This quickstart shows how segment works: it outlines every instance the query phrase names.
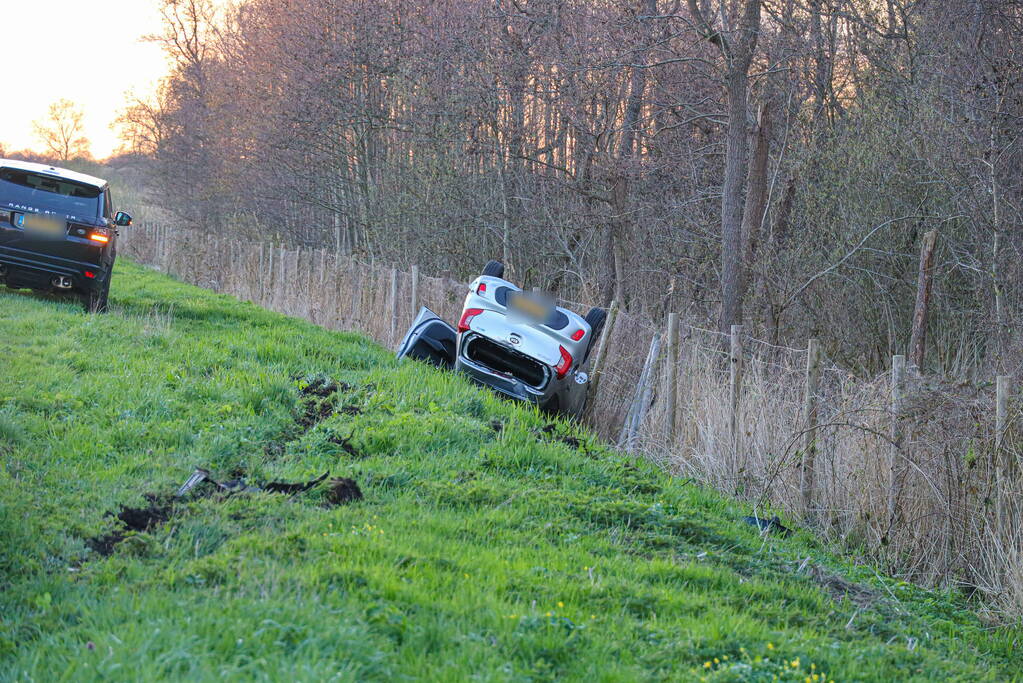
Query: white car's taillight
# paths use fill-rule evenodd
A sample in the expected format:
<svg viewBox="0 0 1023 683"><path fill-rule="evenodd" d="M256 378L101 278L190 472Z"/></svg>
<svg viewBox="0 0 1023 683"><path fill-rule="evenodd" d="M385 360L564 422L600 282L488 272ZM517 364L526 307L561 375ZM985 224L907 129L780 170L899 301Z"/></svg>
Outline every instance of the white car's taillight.
<svg viewBox="0 0 1023 683"><path fill-rule="evenodd" d="M473 308L468 308L464 310L457 327L458 334L470 330L470 323L473 318L483 312L483 309Z"/></svg>
<svg viewBox="0 0 1023 683"><path fill-rule="evenodd" d="M559 348L561 359L555 367L556 375L558 379L564 378L572 365L573 359L571 355L563 346L559 346Z"/></svg>

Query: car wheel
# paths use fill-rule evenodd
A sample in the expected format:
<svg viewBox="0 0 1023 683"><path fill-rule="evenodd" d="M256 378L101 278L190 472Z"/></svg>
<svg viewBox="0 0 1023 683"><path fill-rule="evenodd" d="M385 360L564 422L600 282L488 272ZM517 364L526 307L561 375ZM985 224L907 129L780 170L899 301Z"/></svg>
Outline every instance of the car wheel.
<svg viewBox="0 0 1023 683"><path fill-rule="evenodd" d="M587 348L586 357L588 359L590 352L595 346L601 335L606 321L607 313L603 308L596 307L590 309L584 318L591 328L591 336L589 344Z"/></svg>
<svg viewBox="0 0 1023 683"><path fill-rule="evenodd" d="M108 299L111 274L108 275L106 280L102 286L87 293L83 298L83 302L88 313L105 313L108 309Z"/></svg>
<svg viewBox="0 0 1023 683"><path fill-rule="evenodd" d="M482 272L482 276L490 276L499 278L503 278L505 269L504 264L496 260L490 260L485 266Z"/></svg>

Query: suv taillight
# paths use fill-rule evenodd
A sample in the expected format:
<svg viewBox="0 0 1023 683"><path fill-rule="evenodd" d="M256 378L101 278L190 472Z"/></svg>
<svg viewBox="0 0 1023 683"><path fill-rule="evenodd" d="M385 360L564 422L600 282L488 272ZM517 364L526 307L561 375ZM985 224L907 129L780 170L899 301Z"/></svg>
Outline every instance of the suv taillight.
<svg viewBox="0 0 1023 683"><path fill-rule="evenodd" d="M559 346L561 358L560 362L555 367L556 375L558 379L562 379L567 373L572 365L573 359L571 355L563 346Z"/></svg>
<svg viewBox="0 0 1023 683"><path fill-rule="evenodd" d="M483 312L483 309L473 308L468 308L464 310L456 330L460 333L470 330L469 326L472 319Z"/></svg>

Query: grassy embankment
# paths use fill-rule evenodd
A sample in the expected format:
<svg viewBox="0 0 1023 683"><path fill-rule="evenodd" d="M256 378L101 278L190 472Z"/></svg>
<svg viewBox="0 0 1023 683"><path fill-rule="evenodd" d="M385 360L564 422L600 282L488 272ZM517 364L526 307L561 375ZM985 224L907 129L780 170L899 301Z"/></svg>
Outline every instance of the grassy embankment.
<svg viewBox="0 0 1023 683"><path fill-rule="evenodd" d="M450 375L393 360L389 352L355 335L334 333L185 285L130 264L121 264L113 286L111 315L85 316L77 306L8 292L0 299L0 680L274 679L279 680L487 679L856 680L1009 680L1019 676L1018 631L986 629L962 603L841 563L805 534L763 537L740 520L750 510L592 442L589 436L518 407ZM211 494L207 488L179 503L166 500L198 465L225 479L302 481L326 472L356 480L365 499L330 506L327 484L293 497L269 493ZM127 532L114 516L123 506L151 509L157 521L145 531ZM324 377L339 382L336 392L323 389Z"/></svg>

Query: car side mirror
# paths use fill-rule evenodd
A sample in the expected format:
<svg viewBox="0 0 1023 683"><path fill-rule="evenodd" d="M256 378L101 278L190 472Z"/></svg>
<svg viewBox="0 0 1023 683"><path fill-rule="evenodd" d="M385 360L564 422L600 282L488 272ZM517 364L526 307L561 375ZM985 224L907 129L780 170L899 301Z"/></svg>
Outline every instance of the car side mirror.
<svg viewBox="0 0 1023 683"><path fill-rule="evenodd" d="M132 216L122 211L118 211L115 215L114 220L115 225L122 227L129 227L132 223Z"/></svg>

